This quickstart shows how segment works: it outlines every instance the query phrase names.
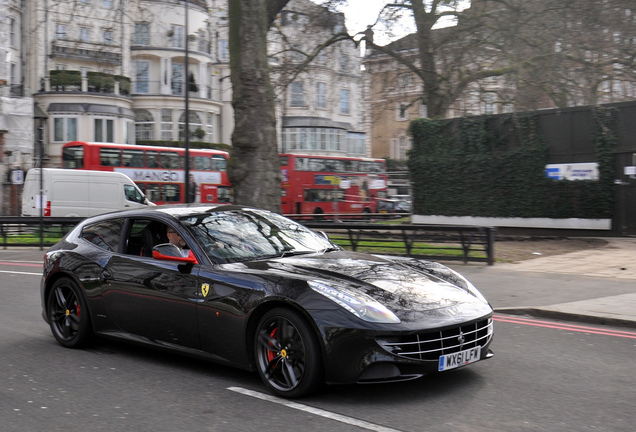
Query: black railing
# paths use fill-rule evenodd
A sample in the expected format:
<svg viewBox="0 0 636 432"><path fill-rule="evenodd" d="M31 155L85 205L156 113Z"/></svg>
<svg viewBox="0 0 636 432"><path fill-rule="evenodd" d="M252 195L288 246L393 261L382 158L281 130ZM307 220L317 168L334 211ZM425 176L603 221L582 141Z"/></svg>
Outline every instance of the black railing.
<svg viewBox="0 0 636 432"><path fill-rule="evenodd" d="M0 247L7 248L7 247L36 246L42 248L53 245L83 219L79 217L0 217Z"/></svg>
<svg viewBox="0 0 636 432"><path fill-rule="evenodd" d="M328 222L302 221L304 225L317 231L322 231L329 235L330 239L345 248L355 251L363 250L371 252L400 254L413 257L442 260L462 260L465 264L469 261L486 262L490 265L494 265L494 248L496 228L475 226L392 224L353 222ZM0 217L0 246L4 248L19 246L37 246L41 248L51 246L84 218L77 217L69 218L55 217Z"/></svg>

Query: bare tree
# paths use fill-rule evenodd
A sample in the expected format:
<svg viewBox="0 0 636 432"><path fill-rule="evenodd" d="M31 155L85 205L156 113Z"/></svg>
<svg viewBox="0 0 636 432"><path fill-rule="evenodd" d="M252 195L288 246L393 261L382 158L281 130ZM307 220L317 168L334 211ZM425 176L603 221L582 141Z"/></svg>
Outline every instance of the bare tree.
<svg viewBox="0 0 636 432"><path fill-rule="evenodd" d="M389 56L421 81L421 94L411 103L420 102L426 104L429 117L442 117L461 98L466 99L467 92L483 93L487 91L496 96L498 103L512 106L516 110L616 101L611 95L629 96L633 87L636 51L636 42L633 38L636 13L628 0L563 0L556 2L545 0L471 0L469 8L463 9L468 2L459 0L395 0L386 4L375 24L391 22L398 16L410 15L415 23L415 33L387 46L373 44L373 33L369 32L363 37L374 52ZM438 28L442 19L454 19L456 26Z"/></svg>

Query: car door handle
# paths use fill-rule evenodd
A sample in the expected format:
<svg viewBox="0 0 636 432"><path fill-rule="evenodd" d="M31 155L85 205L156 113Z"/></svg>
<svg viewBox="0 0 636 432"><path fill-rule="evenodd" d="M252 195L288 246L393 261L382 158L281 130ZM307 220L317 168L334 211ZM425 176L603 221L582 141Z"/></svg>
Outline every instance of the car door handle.
<svg viewBox="0 0 636 432"><path fill-rule="evenodd" d="M112 274L106 270L103 270L101 274L101 281L104 282L110 279L112 279Z"/></svg>

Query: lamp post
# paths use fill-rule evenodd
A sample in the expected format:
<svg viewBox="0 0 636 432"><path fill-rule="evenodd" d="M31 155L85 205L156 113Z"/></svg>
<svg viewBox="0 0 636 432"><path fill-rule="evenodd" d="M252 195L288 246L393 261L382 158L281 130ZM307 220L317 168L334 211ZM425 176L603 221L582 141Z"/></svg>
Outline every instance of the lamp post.
<svg viewBox="0 0 636 432"><path fill-rule="evenodd" d="M185 84L184 88L185 92L185 128L184 135L185 157L185 162L184 166L185 176L184 180L185 184L185 196L184 203L190 203L190 183L189 179L190 171L189 144L189 133L190 135L189 126L189 33L188 22L189 0L185 0L185 65L184 72L185 78Z"/></svg>

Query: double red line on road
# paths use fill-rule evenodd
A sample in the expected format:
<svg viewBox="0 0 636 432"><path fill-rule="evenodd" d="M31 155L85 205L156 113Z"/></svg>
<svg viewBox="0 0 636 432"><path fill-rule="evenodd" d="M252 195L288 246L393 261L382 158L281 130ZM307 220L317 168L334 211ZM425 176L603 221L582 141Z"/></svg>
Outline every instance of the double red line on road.
<svg viewBox="0 0 636 432"><path fill-rule="evenodd" d="M0 262L0 265L13 266L32 267L40 267L40 268L44 265L41 263L38 264L34 263L14 262Z"/></svg>
<svg viewBox="0 0 636 432"><path fill-rule="evenodd" d="M528 318L523 318L514 316L494 314L493 319L495 321L525 325L548 328L584 333L618 337L636 339L636 332L623 331L619 330L606 330L595 327L590 327L570 324L539 320Z"/></svg>

